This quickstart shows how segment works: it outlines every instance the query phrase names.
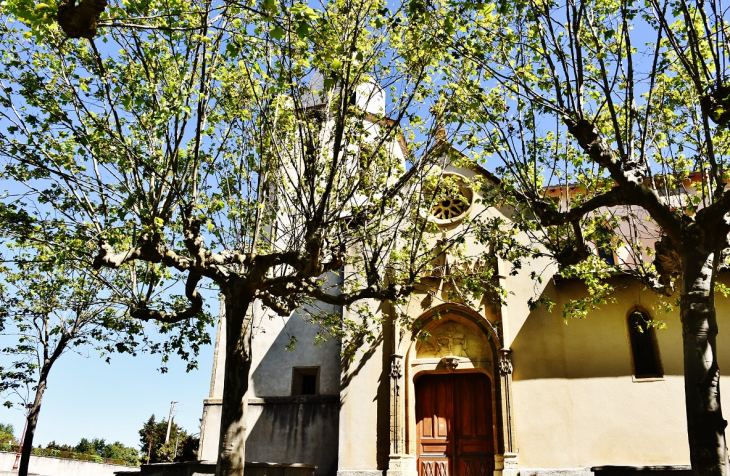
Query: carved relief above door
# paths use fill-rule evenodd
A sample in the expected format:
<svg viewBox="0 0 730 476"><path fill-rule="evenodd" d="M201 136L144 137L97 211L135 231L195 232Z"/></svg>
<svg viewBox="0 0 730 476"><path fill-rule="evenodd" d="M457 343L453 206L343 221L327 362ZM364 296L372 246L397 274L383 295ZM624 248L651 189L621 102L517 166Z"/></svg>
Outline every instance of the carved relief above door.
<svg viewBox="0 0 730 476"><path fill-rule="evenodd" d="M440 325L432 331L430 336L423 340L418 342L416 346L416 357L419 359L430 358L441 358L447 356L466 357L475 360L480 360L489 359L490 349L477 332L467 326L455 321L447 321Z"/></svg>
<svg viewBox="0 0 730 476"><path fill-rule="evenodd" d="M490 379L485 375L480 373L432 374L421 377L416 383L416 411L418 458L418 468L419 476L492 476L494 468L494 450L491 393Z"/></svg>

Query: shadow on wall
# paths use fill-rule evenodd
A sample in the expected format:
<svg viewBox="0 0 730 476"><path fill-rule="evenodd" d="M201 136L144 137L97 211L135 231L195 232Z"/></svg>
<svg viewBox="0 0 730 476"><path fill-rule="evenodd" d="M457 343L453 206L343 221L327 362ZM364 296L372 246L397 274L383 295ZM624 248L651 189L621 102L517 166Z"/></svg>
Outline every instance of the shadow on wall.
<svg viewBox="0 0 730 476"><path fill-rule="evenodd" d="M342 375L340 385L341 405L343 405L348 395L352 394L359 411L363 412L376 419L358 430L363 435L375 438L375 465L377 469L384 470L388 468L390 449L390 368L392 333L392 309L388 303L380 302L374 314L387 317L376 327L372 342L364 335L355 336L345 347L346 351L342 353L341 360ZM343 439L351 437L345 433ZM374 412L370 413L374 405ZM351 414L346 410L346 415Z"/></svg>
<svg viewBox="0 0 730 476"><path fill-rule="evenodd" d="M340 354L340 344L333 339L320 347L311 345L319 328L295 314L284 321L278 318L261 323L262 332L255 334L253 342L253 357L252 388L255 393L249 400L249 433L247 437L246 462L294 463L317 465L316 476L335 476L338 464L340 413L348 387L357 404L376 404L377 423L372 421L373 428L365 430L376 439L378 467L387 468L389 449L389 389L390 353L384 348L390 340L390 327L386 324L379 325L370 343L364 335L353 340L354 360ZM294 367L319 368L316 395L293 395L292 371ZM299 342L293 351L285 350L293 334ZM377 311L387 315L388 309L381 305Z"/></svg>
<svg viewBox="0 0 730 476"><path fill-rule="evenodd" d="M254 369L251 375L255 395L250 396L248 410L249 431L246 444L246 462L296 463L317 465L316 476L335 476L337 468L339 415L340 342L333 338L319 346L313 345L319 327L294 314L287 319L263 317L259 332L253 338L253 349ZM293 395L293 371L295 367L318 368L315 395ZM290 336L296 336L298 342L293 351L285 348L291 341Z"/></svg>
<svg viewBox="0 0 730 476"><path fill-rule="evenodd" d="M591 378L629 376L634 375L632 349L629 336L628 315L636 306L637 301L644 303L648 309L655 298L650 292L641 292L638 284L617 286L616 304L609 304L589 313L587 318L564 321L562 314L563 305L569 297L579 296L586 291L580 282L563 282L547 285L544 292L556 302L552 313L541 307L530 313L515 337L511 345L514 368L513 381L552 378ZM663 375L683 376L681 324L677 312L654 317L666 323L668 328L654 331ZM718 347L721 367L723 362L730 362L730 345ZM730 319L723 318L723 313L718 305L718 315L720 329L730 329Z"/></svg>
<svg viewBox="0 0 730 476"><path fill-rule="evenodd" d="M341 390L345 390L362 370L366 364L375 354L377 350L382 344L385 339L382 332L376 336L375 340L370 343L366 343L363 336L359 336L351 344L355 349L355 358L353 361L348 353L343 353L340 358L340 362L343 370L340 385ZM376 398L374 395L373 401Z"/></svg>
<svg viewBox="0 0 730 476"><path fill-rule="evenodd" d="M287 319L285 325L280 317L269 319L266 315L260 326L261 330L253 337L253 357L255 367L251 376L256 396L289 396L292 391L292 368L297 367L320 367L318 395L339 395L339 364L340 344L337 339L330 337L327 342L318 346L314 345L319 327L315 324L306 321L295 313ZM298 342L293 350L286 350L291 341L291 336L295 336ZM263 358L256 358L263 353Z"/></svg>
<svg viewBox="0 0 730 476"><path fill-rule="evenodd" d="M390 383L391 361L394 350L388 344L382 355L380 370L380 374L378 378L377 397L377 415L378 420L377 429L377 441L376 439L377 451L376 457L377 465L377 469L386 470L389 466L389 456L391 451L390 434L391 429L390 414L390 396L391 388ZM392 332L394 328L390 320L386 319L383 323L381 332L382 340L387 343L394 342ZM388 308L388 304L382 302L381 307L384 316L392 316L393 314Z"/></svg>
<svg viewBox="0 0 730 476"><path fill-rule="evenodd" d="M279 397L260 399L264 402L249 405L250 417L256 418L256 422L251 429L247 438L246 462L264 462L312 464L317 466L316 476L335 476L337 471L339 411L338 397L311 397L287 397ZM274 399L282 400L277 403Z"/></svg>

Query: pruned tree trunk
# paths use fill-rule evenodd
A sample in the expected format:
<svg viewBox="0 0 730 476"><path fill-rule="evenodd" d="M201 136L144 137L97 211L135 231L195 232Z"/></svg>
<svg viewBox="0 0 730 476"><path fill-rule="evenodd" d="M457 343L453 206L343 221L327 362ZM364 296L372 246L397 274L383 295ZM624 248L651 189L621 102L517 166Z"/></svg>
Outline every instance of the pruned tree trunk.
<svg viewBox="0 0 730 476"><path fill-rule="evenodd" d="M43 366L40 373L37 387L33 403L29 411L27 424L25 432L22 438L23 440L20 463L18 469L18 476L28 476L30 458L31 454L34 436L42 403L43 396L47 386L47 380L49 372L53 362L46 362Z"/></svg>
<svg viewBox="0 0 730 476"><path fill-rule="evenodd" d="M691 463L694 474L698 476L728 476L728 457L725 436L725 428L727 424L722 415L719 384L720 374L717 360L716 339L718 331L713 291L715 278L713 270L717 269L714 262L717 258L718 253L694 249L685 249L682 253L682 282L680 308L683 336L686 410Z"/></svg>
<svg viewBox="0 0 730 476"><path fill-rule="evenodd" d="M245 397L248 387L249 373L251 365L251 318L249 311L253 298L240 290L234 289L224 290L226 315L226 355L224 377L219 453L216 471L216 476L242 476L244 469L247 407Z"/></svg>

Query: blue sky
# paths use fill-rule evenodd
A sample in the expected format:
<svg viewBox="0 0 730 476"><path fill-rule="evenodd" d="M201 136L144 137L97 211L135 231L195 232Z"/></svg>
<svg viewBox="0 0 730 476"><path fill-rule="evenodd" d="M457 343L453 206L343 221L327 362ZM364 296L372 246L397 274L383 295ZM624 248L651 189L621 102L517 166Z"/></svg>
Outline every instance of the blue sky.
<svg viewBox="0 0 730 476"><path fill-rule="evenodd" d="M49 441L74 445L82 438L105 438L108 443L116 441L139 448L139 430L152 413L159 420L167 418L172 400L177 401L174 421L191 433L198 433L204 398L208 396L213 359L214 343L202 348L197 370L186 373L184 363L171 356L168 373L162 374L157 370L160 366L160 357L156 355L140 355L136 357L125 355L113 355L110 365L94 354L84 357L70 352L61 357L51 372L40 415L34 445L46 446ZM0 422L13 424L16 437L20 436L24 423L24 415L21 409L0 407ZM6 343L7 337L0 336L0 346ZM215 329L211 329L211 339L215 341Z"/></svg>

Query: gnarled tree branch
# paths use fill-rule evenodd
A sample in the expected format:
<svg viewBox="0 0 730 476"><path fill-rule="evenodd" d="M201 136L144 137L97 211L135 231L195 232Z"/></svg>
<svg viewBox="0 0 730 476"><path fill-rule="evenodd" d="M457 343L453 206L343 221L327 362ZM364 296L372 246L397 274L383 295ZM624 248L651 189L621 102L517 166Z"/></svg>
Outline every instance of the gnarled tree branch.
<svg viewBox="0 0 730 476"><path fill-rule="evenodd" d="M661 199L657 193L646 185L644 178L639 172L636 161L626 165L617 158L606 139L602 137L599 130L589 121L585 119L575 120L569 117L564 117L563 120L571 134L583 149L594 162L606 168L622 190L627 203L639 205L646 209L667 234L679 240L683 229L683 223Z"/></svg>
<svg viewBox="0 0 730 476"><path fill-rule="evenodd" d="M162 310L157 310L148 308L145 302L141 302L140 304L130 308L130 315L135 318L147 321L154 320L165 323L174 323L183 321L194 317L202 311L204 301L198 290L197 286L203 275L191 271L186 282L185 291L186 296L190 302L190 306L183 310L178 312L169 312Z"/></svg>

